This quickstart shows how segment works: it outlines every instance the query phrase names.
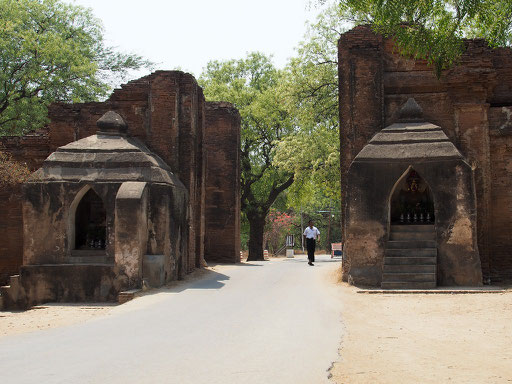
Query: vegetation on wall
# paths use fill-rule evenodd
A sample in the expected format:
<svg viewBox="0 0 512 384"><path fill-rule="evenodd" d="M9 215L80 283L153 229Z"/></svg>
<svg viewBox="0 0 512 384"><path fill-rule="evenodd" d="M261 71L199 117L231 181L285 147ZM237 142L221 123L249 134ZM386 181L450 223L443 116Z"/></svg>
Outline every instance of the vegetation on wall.
<svg viewBox="0 0 512 384"><path fill-rule="evenodd" d="M27 165L18 161L14 160L10 154L5 152L0 151L0 187L11 187L22 183L27 180L31 173Z"/></svg>
<svg viewBox="0 0 512 384"><path fill-rule="evenodd" d="M338 2L341 18L353 25L370 24L375 31L389 37L393 37L401 53L428 60L439 77L442 70L447 68L454 63L464 50L463 38L485 38L492 47L501 46L510 46L512 42L512 2L508 0L342 0Z"/></svg>

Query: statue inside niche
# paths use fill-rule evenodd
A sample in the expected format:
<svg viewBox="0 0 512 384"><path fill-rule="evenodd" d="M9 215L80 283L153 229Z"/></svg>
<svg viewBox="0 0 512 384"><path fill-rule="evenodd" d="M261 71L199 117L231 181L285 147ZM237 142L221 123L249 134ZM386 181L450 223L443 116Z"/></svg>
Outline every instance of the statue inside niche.
<svg viewBox="0 0 512 384"><path fill-rule="evenodd" d="M411 170L401 188L397 198L399 217L396 217L394 221L398 221L404 224L416 223L419 224L423 223L426 224L433 222L434 218L434 208L429 188L416 171Z"/></svg>

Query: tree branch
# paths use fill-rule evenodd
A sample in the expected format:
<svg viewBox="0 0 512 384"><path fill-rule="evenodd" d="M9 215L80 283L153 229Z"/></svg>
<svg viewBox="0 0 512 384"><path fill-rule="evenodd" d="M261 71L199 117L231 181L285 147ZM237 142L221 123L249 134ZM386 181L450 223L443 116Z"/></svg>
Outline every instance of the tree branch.
<svg viewBox="0 0 512 384"><path fill-rule="evenodd" d="M293 173L285 182L278 186L273 186L266 201L264 205L263 205L266 211L268 211L279 195L282 192L292 185L295 176Z"/></svg>

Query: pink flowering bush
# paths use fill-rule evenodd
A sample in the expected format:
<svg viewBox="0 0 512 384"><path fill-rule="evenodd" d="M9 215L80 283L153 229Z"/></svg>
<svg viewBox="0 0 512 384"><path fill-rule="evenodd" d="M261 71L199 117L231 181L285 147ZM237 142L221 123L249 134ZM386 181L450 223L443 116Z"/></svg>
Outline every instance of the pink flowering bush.
<svg viewBox="0 0 512 384"><path fill-rule="evenodd" d="M265 227L264 240L265 248L274 254L284 245L286 235L292 231L294 216L285 212L281 212L275 209L271 209L270 213L267 216L267 222Z"/></svg>

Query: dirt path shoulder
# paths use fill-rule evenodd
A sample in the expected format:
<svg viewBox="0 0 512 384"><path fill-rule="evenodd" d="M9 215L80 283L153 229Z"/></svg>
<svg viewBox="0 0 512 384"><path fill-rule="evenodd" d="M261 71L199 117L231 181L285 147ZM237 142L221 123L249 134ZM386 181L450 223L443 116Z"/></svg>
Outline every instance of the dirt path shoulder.
<svg viewBox="0 0 512 384"><path fill-rule="evenodd" d="M6 336L36 331L51 328L70 325L84 322L96 317L108 314L115 305L109 305L104 303L98 304L52 304L39 305L27 311L10 311L0 312L0 338Z"/></svg>
<svg viewBox="0 0 512 384"><path fill-rule="evenodd" d="M343 319L345 332L340 351L341 358L331 369L334 382L347 384L372 383L512 383L512 292L485 294L365 294L357 293L357 288L342 284L340 290L344 300Z"/></svg>

